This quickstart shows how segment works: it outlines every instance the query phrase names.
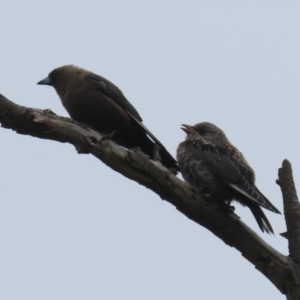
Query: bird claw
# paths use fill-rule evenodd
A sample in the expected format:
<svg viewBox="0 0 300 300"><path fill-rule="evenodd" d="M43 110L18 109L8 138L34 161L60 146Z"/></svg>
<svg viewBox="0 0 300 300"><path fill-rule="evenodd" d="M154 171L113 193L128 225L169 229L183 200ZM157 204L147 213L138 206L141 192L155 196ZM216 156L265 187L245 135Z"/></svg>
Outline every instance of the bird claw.
<svg viewBox="0 0 300 300"><path fill-rule="evenodd" d="M234 213L235 211L235 207L225 203L222 203L220 206L222 210L223 210L230 213Z"/></svg>
<svg viewBox="0 0 300 300"><path fill-rule="evenodd" d="M108 133L101 133L100 131L100 133L102 136L102 138L100 142L102 142L106 140L112 140L116 132L116 130L113 130L113 131L107 134ZM72 118L71 117L71 122L85 129L89 129L96 130L95 128L89 125L82 122L79 122L75 120Z"/></svg>
<svg viewBox="0 0 300 300"><path fill-rule="evenodd" d="M106 140L112 140L116 132L116 130L113 130L113 131L107 134L102 134L102 137L101 142L105 141Z"/></svg>
<svg viewBox="0 0 300 300"><path fill-rule="evenodd" d="M235 207L234 206L230 206L229 204L228 208L233 214L235 211Z"/></svg>

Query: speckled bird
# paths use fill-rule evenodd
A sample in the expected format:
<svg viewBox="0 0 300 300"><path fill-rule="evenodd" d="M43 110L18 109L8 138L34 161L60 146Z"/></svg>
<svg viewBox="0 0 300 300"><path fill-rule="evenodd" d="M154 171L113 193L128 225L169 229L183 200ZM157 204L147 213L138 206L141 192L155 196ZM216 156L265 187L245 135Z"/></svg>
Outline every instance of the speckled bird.
<svg viewBox="0 0 300 300"><path fill-rule="evenodd" d="M179 144L177 151L177 158L180 169L184 179L198 192L205 198L211 200L221 203L230 204L234 199L244 206L248 206L262 231L270 234L274 234L272 227L261 208L261 206L275 213L280 214L279 210L261 193L255 185L255 173L239 150L231 144L222 130L212 123L203 122L192 126L183 124L181 129L187 133L186 140Z"/></svg>
<svg viewBox="0 0 300 300"><path fill-rule="evenodd" d="M127 99L119 88L107 79L90 71L71 65L66 65L52 70L47 77L37 83L40 85L48 85L54 87L61 100L62 104L74 120L88 124L111 139L118 144L128 148L140 147L143 152L153 158L155 153L154 146L155 144L159 146L159 152L162 164L174 173L178 173L178 166L176 161L164 146L144 124L142 119L138 112L134 107Z"/></svg>

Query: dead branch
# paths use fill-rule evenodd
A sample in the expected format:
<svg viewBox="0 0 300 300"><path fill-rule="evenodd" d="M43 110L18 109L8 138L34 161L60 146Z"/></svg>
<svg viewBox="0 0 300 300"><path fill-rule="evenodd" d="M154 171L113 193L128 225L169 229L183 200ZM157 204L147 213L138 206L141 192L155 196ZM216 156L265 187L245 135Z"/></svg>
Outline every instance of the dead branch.
<svg viewBox="0 0 300 300"><path fill-rule="evenodd" d="M154 161L137 149L133 150L127 150L108 140L103 140L102 135L89 127L75 122L68 118L57 116L49 110L44 110L29 108L15 104L0 94L0 122L4 128L11 129L20 134L67 143L74 145L78 153L90 153L114 170L148 188L165 200L171 203L183 214L200 225L206 228L230 246L235 248L277 287L280 292L287 295L289 299L299 299L299 272L298 268L299 254L298 248L292 249L293 236L299 237L299 207L296 214L298 222L288 225L288 233L290 244L291 257L284 256L266 243L253 231L242 222L236 214L220 212L215 205L200 198L189 186L166 169L159 163ZM295 210L295 202L299 206L290 171L283 171L283 175L289 173L286 184L282 175L279 175L279 181L284 193L286 218L288 213ZM295 245L299 248L299 242Z"/></svg>

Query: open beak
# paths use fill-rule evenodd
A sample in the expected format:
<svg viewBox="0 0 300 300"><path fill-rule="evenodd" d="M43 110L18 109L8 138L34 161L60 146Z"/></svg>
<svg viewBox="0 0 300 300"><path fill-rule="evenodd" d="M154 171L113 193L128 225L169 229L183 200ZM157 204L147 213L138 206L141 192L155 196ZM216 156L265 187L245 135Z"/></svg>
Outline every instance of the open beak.
<svg viewBox="0 0 300 300"><path fill-rule="evenodd" d="M194 128L194 127L190 125L182 124L181 127L182 130L188 134L196 134L197 132Z"/></svg>

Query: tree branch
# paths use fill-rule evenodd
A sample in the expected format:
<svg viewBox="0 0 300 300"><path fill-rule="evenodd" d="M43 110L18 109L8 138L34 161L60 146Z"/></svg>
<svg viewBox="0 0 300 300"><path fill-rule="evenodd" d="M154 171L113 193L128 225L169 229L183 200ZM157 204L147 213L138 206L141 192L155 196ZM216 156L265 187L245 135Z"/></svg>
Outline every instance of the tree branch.
<svg viewBox="0 0 300 300"><path fill-rule="evenodd" d="M89 127L66 118L58 116L50 111L24 107L11 102L0 94L0 122L4 128L11 129L20 134L30 135L35 137L73 144L79 153L90 153L114 170L150 189L162 198L175 206L179 211L192 220L209 230L228 245L235 248L277 287L281 293L288 294L291 287L295 287L296 280L300 278L295 271L298 267L291 258L284 256L262 240L259 236L242 222L234 213L221 211L215 204L205 201L191 189L189 185L178 178L166 169L159 163L151 160L138 149L127 150L108 140L104 140L102 135ZM298 254L293 254L292 258L298 260L299 250ZM287 274L292 274L292 282Z"/></svg>
<svg viewBox="0 0 300 300"><path fill-rule="evenodd" d="M292 287L287 294L287 299L297 299L296 297L300 298L300 282L299 278L300 272L299 266L300 258L300 207L294 182L293 177L291 164L288 160L284 160L281 167L278 171L278 179L277 183L280 185L283 197L284 211L286 222L287 228L287 232L282 235L288 239L290 256L294 263L293 264L294 267L289 274L291 278Z"/></svg>

